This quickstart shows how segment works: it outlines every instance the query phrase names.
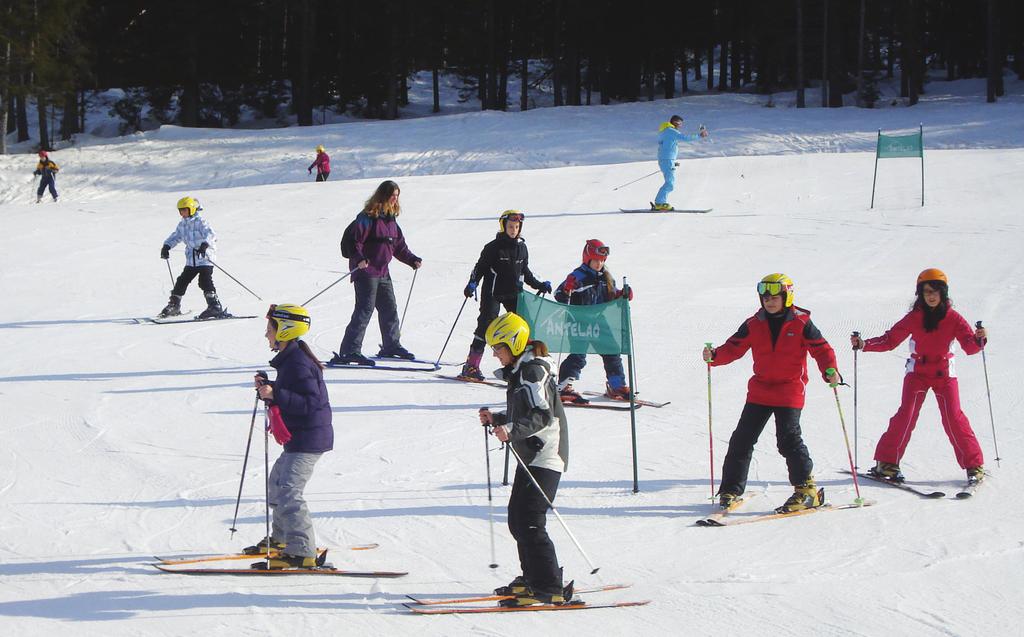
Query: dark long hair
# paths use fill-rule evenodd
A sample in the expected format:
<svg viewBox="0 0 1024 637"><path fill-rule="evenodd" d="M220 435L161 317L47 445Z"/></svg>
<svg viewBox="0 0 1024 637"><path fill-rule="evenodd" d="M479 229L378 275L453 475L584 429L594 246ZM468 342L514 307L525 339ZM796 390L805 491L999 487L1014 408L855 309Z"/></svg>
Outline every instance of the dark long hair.
<svg viewBox="0 0 1024 637"><path fill-rule="evenodd" d="M952 304L948 294L948 286L945 282L937 280L918 282L916 289L916 296L912 309L920 309L923 314L923 323L926 332L934 332L938 327L938 325L945 316ZM939 305L934 308L929 307L924 300L923 294L923 290L925 283L929 285L940 293L941 299Z"/></svg>
<svg viewBox="0 0 1024 637"><path fill-rule="evenodd" d="M379 185L373 195L365 202L363 211L372 218L376 218L382 215L397 217L400 213L401 209L400 204L391 205L389 201L391 196L397 191L401 190L397 183L391 180L386 180Z"/></svg>

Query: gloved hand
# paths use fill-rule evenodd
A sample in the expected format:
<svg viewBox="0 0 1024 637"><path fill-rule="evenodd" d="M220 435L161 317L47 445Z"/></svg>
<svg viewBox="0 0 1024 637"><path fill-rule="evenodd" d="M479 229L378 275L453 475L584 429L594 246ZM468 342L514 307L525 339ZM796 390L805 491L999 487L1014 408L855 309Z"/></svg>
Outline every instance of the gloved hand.
<svg viewBox="0 0 1024 637"><path fill-rule="evenodd" d="M621 296L625 297L627 301L633 301L633 291L630 285L625 285L621 292Z"/></svg>
<svg viewBox="0 0 1024 637"><path fill-rule="evenodd" d="M679 167L680 165L681 164L677 161L678 162L674 162L674 167Z"/></svg>
<svg viewBox="0 0 1024 637"><path fill-rule="evenodd" d="M312 168L308 168L307 170L308 174L311 174L312 170Z"/></svg>
<svg viewBox="0 0 1024 637"><path fill-rule="evenodd" d="M470 281L464 289L464 296L467 298L473 297L475 295L478 285L478 281Z"/></svg>
<svg viewBox="0 0 1024 637"><path fill-rule="evenodd" d="M198 256L202 258L206 258L209 245L205 240L199 247L197 251Z"/></svg>
<svg viewBox="0 0 1024 637"><path fill-rule="evenodd" d="M552 293L553 289L550 281L545 281L540 285L539 291L543 293L548 294Z"/></svg>
<svg viewBox="0 0 1024 637"><path fill-rule="evenodd" d="M163 245L161 249L160 256L163 259L169 259L169 255L170 247L166 245Z"/></svg>
<svg viewBox="0 0 1024 637"><path fill-rule="evenodd" d="M569 275L563 283L562 286L562 290L567 294L571 294L577 285L577 281L573 275Z"/></svg>
<svg viewBox="0 0 1024 637"><path fill-rule="evenodd" d="M38 176L42 174L40 170L38 170L38 169L34 171L33 175Z"/></svg>

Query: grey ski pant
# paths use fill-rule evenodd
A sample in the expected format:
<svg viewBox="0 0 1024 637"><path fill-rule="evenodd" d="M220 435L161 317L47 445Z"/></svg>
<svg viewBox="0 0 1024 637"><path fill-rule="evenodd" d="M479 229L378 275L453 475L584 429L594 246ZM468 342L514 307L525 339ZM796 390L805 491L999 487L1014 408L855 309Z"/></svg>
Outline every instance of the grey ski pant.
<svg viewBox="0 0 1024 637"><path fill-rule="evenodd" d="M364 277L354 280L355 304L353 312L339 349L339 354L361 353L364 335L374 310L377 310L383 349L393 349L400 347L398 311L391 278L389 276L380 278Z"/></svg>
<svg viewBox="0 0 1024 637"><path fill-rule="evenodd" d="M305 487L312 474L315 465L322 453L300 453L284 452L276 461L270 474L269 504L273 512L272 531L272 538L287 544L284 552L290 555L308 557L316 557L316 543L311 519L303 495Z"/></svg>

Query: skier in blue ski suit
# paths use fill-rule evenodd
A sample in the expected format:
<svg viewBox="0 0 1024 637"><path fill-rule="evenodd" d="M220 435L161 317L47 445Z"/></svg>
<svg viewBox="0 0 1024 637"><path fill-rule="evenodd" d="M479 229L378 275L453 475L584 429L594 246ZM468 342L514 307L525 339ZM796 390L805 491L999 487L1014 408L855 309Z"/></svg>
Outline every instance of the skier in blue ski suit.
<svg viewBox="0 0 1024 637"><path fill-rule="evenodd" d="M664 177L664 183L658 192L652 207L655 210L673 210L672 206L667 201L668 194L674 190L675 180L675 168L677 164L679 140L692 141L694 137L683 134L680 130L684 120L680 115L673 115L668 122L664 122L659 126L658 147L658 161L659 167ZM701 127L699 135L707 138L707 130Z"/></svg>

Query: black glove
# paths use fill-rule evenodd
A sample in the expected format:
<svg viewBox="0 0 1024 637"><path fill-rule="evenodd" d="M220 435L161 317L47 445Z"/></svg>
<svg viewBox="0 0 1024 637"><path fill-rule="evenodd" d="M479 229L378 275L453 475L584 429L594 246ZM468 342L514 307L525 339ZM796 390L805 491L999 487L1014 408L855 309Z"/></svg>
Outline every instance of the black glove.
<svg viewBox="0 0 1024 637"><path fill-rule="evenodd" d="M550 281L544 281L539 288L539 291L546 294L550 294L553 290L552 285Z"/></svg>
<svg viewBox="0 0 1024 637"><path fill-rule="evenodd" d="M169 255L170 247L167 245L163 245L161 249L160 256L163 259L169 259Z"/></svg>
<svg viewBox="0 0 1024 637"><path fill-rule="evenodd" d="M478 282L474 281L470 281L467 285L464 290L464 295L467 299L473 297L476 292L478 286Z"/></svg>
<svg viewBox="0 0 1024 637"><path fill-rule="evenodd" d="M209 244L204 241L199 247L196 252L198 256L202 258L206 258L207 254L207 249L209 248Z"/></svg>
<svg viewBox="0 0 1024 637"><path fill-rule="evenodd" d="M33 174L36 176L38 176L42 174L40 170L35 170Z"/></svg>

